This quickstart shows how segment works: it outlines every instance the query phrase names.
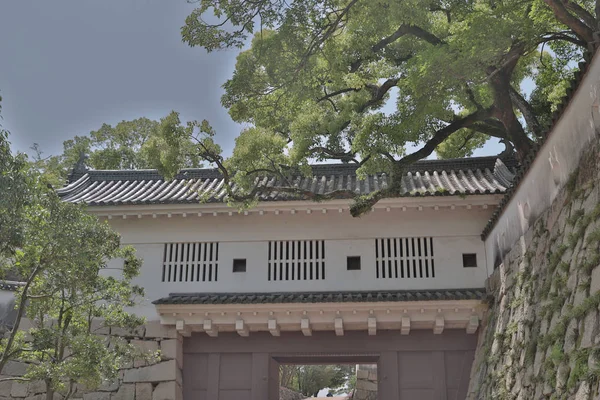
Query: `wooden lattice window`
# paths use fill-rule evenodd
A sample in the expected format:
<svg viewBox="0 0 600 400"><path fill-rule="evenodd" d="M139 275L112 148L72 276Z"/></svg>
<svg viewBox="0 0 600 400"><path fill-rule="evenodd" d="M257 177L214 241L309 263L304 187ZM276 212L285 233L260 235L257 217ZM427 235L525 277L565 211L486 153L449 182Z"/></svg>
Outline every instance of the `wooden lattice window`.
<svg viewBox="0 0 600 400"><path fill-rule="evenodd" d="M324 241L320 240L307 240L303 241L270 241L268 247L268 281L309 280L321 280L325 279L325 250Z"/></svg>
<svg viewBox="0 0 600 400"><path fill-rule="evenodd" d="M435 278L435 272L433 238L429 237L417 237L415 238L380 238L375 240L376 252L376 279L401 278Z"/></svg>
<svg viewBox="0 0 600 400"><path fill-rule="evenodd" d="M218 280L218 261L219 243L215 242L197 242L193 243L165 243L164 250L162 272L162 282L210 282Z"/></svg>

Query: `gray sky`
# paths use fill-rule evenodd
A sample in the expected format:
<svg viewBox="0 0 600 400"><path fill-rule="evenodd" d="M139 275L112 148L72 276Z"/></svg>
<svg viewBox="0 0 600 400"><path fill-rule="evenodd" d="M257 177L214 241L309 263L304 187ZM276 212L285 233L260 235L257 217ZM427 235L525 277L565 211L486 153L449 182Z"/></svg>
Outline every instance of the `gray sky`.
<svg viewBox="0 0 600 400"><path fill-rule="evenodd" d="M181 41L180 29L194 5L181 0L2 0L0 5L0 92L3 98L2 106L3 124L12 134L10 139L14 150L25 151L37 141L46 155L61 153L64 140L96 130L105 122L111 124L139 117L158 119L173 110L179 111L183 120L208 119L217 131L217 140L228 154L240 129L220 105L221 85L232 75L237 50L215 52L208 54L201 48L191 48ZM493 143L478 151L476 155L497 154L504 147Z"/></svg>
<svg viewBox="0 0 600 400"><path fill-rule="evenodd" d="M229 149L239 128L220 105L221 86L233 71L237 50L208 53L200 48L191 48L181 41L180 28L193 6L184 0L5 0L0 2L0 92L3 98L3 124L10 132L13 149L25 151L36 141L47 154L61 153L63 140L98 129L105 122L110 124L143 116L158 119L173 110L179 111L184 120L208 118L219 134L218 140Z"/></svg>

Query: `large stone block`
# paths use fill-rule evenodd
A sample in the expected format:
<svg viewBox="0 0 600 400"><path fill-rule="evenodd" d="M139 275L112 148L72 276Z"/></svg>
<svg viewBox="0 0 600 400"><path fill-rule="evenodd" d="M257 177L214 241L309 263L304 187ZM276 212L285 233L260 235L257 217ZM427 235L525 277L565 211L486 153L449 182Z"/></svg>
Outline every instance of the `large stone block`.
<svg viewBox="0 0 600 400"><path fill-rule="evenodd" d="M105 321L100 319L93 319L91 325L91 329L93 333L100 335L106 335L110 334L110 327L109 327L105 325Z"/></svg>
<svg viewBox="0 0 600 400"><path fill-rule="evenodd" d="M135 384L136 392L135 399L138 400L152 400L152 398L153 388L151 383L137 383Z"/></svg>
<svg viewBox="0 0 600 400"><path fill-rule="evenodd" d="M14 381L0 381L0 394L2 395L9 394L13 385ZM8 376L0 375L0 379L6 379L7 377Z"/></svg>
<svg viewBox="0 0 600 400"><path fill-rule="evenodd" d="M588 400L590 396L590 391L589 382L585 381L581 383L577 392L574 399L577 400Z"/></svg>
<svg viewBox="0 0 600 400"><path fill-rule="evenodd" d="M38 380L36 381L29 382L28 387L28 394L31 395L44 393L46 390L46 384L43 380Z"/></svg>
<svg viewBox="0 0 600 400"><path fill-rule="evenodd" d="M46 394L37 394L39 395L30 396L25 398L25 400L46 400ZM53 400L63 400L63 396L58 393L54 393L53 398Z"/></svg>
<svg viewBox="0 0 600 400"><path fill-rule="evenodd" d="M146 328L145 333L145 338L160 338L173 339L177 338L177 333L174 327L168 327L160 323L160 321L150 321L146 323L145 328Z"/></svg>
<svg viewBox="0 0 600 400"><path fill-rule="evenodd" d="M590 295L594 295L596 292L600 291L600 265L593 269L591 277Z"/></svg>
<svg viewBox="0 0 600 400"><path fill-rule="evenodd" d="M182 400L182 395L181 386L174 382L163 382L156 386L152 396L152 400Z"/></svg>
<svg viewBox="0 0 600 400"><path fill-rule="evenodd" d="M152 353L156 352L159 348L159 343L154 340L131 340L131 344L137 348L141 353L145 354ZM146 366L148 363L141 357L134 360L133 366L137 368L137 367Z"/></svg>
<svg viewBox="0 0 600 400"><path fill-rule="evenodd" d="M159 348L159 344L157 341L153 340L131 340L130 343L132 345L142 352L154 352L158 350Z"/></svg>
<svg viewBox="0 0 600 400"><path fill-rule="evenodd" d="M127 383L150 382L156 382L173 381L177 380L179 367L178 369L175 359L150 366L124 371L123 381Z"/></svg>
<svg viewBox="0 0 600 400"><path fill-rule="evenodd" d="M118 379L113 380L115 381L106 381L102 383L98 390L108 392L117 391L119 387L119 383Z"/></svg>
<svg viewBox="0 0 600 400"><path fill-rule="evenodd" d="M161 358L164 360L169 360L176 359L179 367L182 368L183 360L183 350L182 341L179 339L168 339L160 341Z"/></svg>
<svg viewBox="0 0 600 400"><path fill-rule="evenodd" d="M598 332L598 313L595 309L587 313L584 319L583 324L583 330L580 347L584 348L591 348L594 344L594 339Z"/></svg>
<svg viewBox="0 0 600 400"><path fill-rule="evenodd" d="M357 389L361 389L367 391L377 391L377 384L378 383L367 380L362 380L357 379L356 384Z"/></svg>
<svg viewBox="0 0 600 400"><path fill-rule="evenodd" d="M110 329L111 335L121 337L144 337L145 331L145 326L141 326L133 329L118 327L111 327Z"/></svg>
<svg viewBox="0 0 600 400"><path fill-rule="evenodd" d="M26 373L28 365L25 363L13 361L8 361L1 373L4 375L13 376L22 376Z"/></svg>
<svg viewBox="0 0 600 400"><path fill-rule="evenodd" d="M110 400L110 393L106 392L93 392L91 393L87 393L83 395L83 400Z"/></svg>
<svg viewBox="0 0 600 400"><path fill-rule="evenodd" d="M135 399L136 390L136 386L133 384L122 384L119 388L119 389L116 393L112 393L110 399L113 400L130 400Z"/></svg>
<svg viewBox="0 0 600 400"><path fill-rule="evenodd" d="M572 319L569 323L566 330L564 342L564 349L565 353L571 352L575 347L576 343L578 326L578 322L576 319Z"/></svg>
<svg viewBox="0 0 600 400"><path fill-rule="evenodd" d="M358 369L356 372L357 380L359 380L368 379L369 373L369 371L361 369Z"/></svg>
<svg viewBox="0 0 600 400"><path fill-rule="evenodd" d="M10 395L15 398L22 398L27 397L28 393L28 384L25 382L20 382L17 381L13 382L12 387L10 391Z"/></svg>

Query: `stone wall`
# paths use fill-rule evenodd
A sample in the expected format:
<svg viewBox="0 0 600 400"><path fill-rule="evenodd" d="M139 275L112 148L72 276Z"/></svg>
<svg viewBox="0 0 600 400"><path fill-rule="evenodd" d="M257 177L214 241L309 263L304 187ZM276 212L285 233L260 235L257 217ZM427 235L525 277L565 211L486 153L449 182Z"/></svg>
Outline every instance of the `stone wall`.
<svg viewBox="0 0 600 400"><path fill-rule="evenodd" d="M600 379L600 343L599 320L600 290L600 154L598 142L594 142L584 154L578 170L574 172L549 209L530 222L528 231L504 258L502 263L488 281L490 296L490 308L479 334L479 344L472 370L469 399L566 399L585 400L598 399Z"/></svg>
<svg viewBox="0 0 600 400"><path fill-rule="evenodd" d="M145 351L155 351L160 350L160 358L150 365L144 360L134 360L121 371L118 381L103 386L93 391L89 390L82 386L77 386L74 394L70 399L79 400L182 400L182 376L181 372L183 356L181 338L174 329L163 326L157 321L152 321L139 328L134 332L128 332L120 328L102 328L98 330L98 334L109 334L108 329L113 329L112 335L124 337L138 348ZM40 381L34 382L0 381L0 400L14 399L19 400L45 400L45 384ZM18 362L9 362L0 375L0 379L12 376L22 376L25 372L28 365ZM59 400L63 397L57 394L54 399ZM26 328L22 323L21 328Z"/></svg>
<svg viewBox="0 0 600 400"><path fill-rule="evenodd" d="M377 378L377 368L375 364L374 366L368 365L358 365L356 372L356 387L352 396L352 400L377 400L377 389L378 385Z"/></svg>

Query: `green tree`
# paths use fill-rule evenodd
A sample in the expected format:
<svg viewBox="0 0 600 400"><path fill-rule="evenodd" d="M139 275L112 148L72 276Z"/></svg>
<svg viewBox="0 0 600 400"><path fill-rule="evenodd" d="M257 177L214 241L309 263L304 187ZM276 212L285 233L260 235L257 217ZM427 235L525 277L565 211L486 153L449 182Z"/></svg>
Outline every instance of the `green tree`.
<svg viewBox="0 0 600 400"><path fill-rule="evenodd" d="M42 150L36 143L31 147L34 152L33 165L40 171L56 186L62 186L73 168L79 162L85 161L86 165L95 169L141 169L154 167L148 153L148 145L150 137L156 137L155 131L160 128L161 123L147 118L140 118L129 121L122 121L113 126L105 123L97 130L83 136L76 136L72 139L66 140L63 144L63 154L54 156L44 157ZM199 167L199 160L193 149L192 142L181 143L178 162L185 167Z"/></svg>
<svg viewBox="0 0 600 400"><path fill-rule="evenodd" d="M316 397L321 389L327 388L336 389L346 384L353 372L353 367L348 365L304 365L299 367L297 375L298 390L303 394L307 396L312 396Z"/></svg>
<svg viewBox="0 0 600 400"><path fill-rule="evenodd" d="M354 367L350 365L280 365L280 385L290 389L298 391L307 396L316 396L321 389L329 388L334 390L346 385L354 373Z"/></svg>
<svg viewBox="0 0 600 400"><path fill-rule="evenodd" d="M498 139L523 159L543 136L552 111L565 93L566 83L573 75L574 62L588 46L593 46L600 8L593 1L557 0L410 0L406 1L316 0L201 0L182 28L182 39L191 46L200 46L209 51L244 46L251 37L251 47L239 54L234 74L224 85L223 103L235 121L252 125L237 138L233 155L225 160L214 139L215 133L206 122L159 131L166 143L181 141L189 134L196 139L198 156L218 167L224 175L228 191L233 185L242 189L228 195L231 201L247 205L253 198L252 186L257 174L272 174L285 182L290 170L300 167L304 173L310 174L309 160L337 160L359 164L359 174L387 170L391 183L385 188L355 200L350 212L357 217L383 198L401 194L400 179L408 165L437 151L440 157L467 156L491 138ZM162 162L161 169L171 176L178 166ZM287 185L273 189L312 196ZM416 143L421 147L415 152L407 153L407 145ZM521 90L525 81L534 87L530 94Z"/></svg>
<svg viewBox="0 0 600 400"><path fill-rule="evenodd" d="M12 255L17 247L23 243L24 210L30 204L33 193L31 189L36 179L27 173L28 169L27 158L23 155L12 156L9 140L9 132L3 128L1 123L2 117L0 113L0 263L2 259ZM2 106L1 104L2 98L0 95L0 112Z"/></svg>
<svg viewBox="0 0 600 400"><path fill-rule="evenodd" d="M134 357L153 357L148 354L141 354L122 338L97 334L99 329L106 326L133 329L143 323L143 319L126 311L143 293L142 289L132 284L132 280L139 272L141 261L135 255L134 248L120 246L120 236L106 223L87 213L82 206L62 202L43 177L39 176L22 155L11 155L6 133L0 137L0 185L0 216L2 223L0 230L0 273L17 275L25 284L16 294L16 318L9 334L0 341L0 373L9 360L30 361L27 373L20 380L43 380L46 384L46 398L50 400L56 391L63 393L66 399L73 395L74 383L81 383L93 388L117 376L119 368ZM107 261L115 258L124 259L124 265L117 278L107 273ZM35 326L26 333L17 329L25 315ZM14 232L4 222L14 224Z"/></svg>

